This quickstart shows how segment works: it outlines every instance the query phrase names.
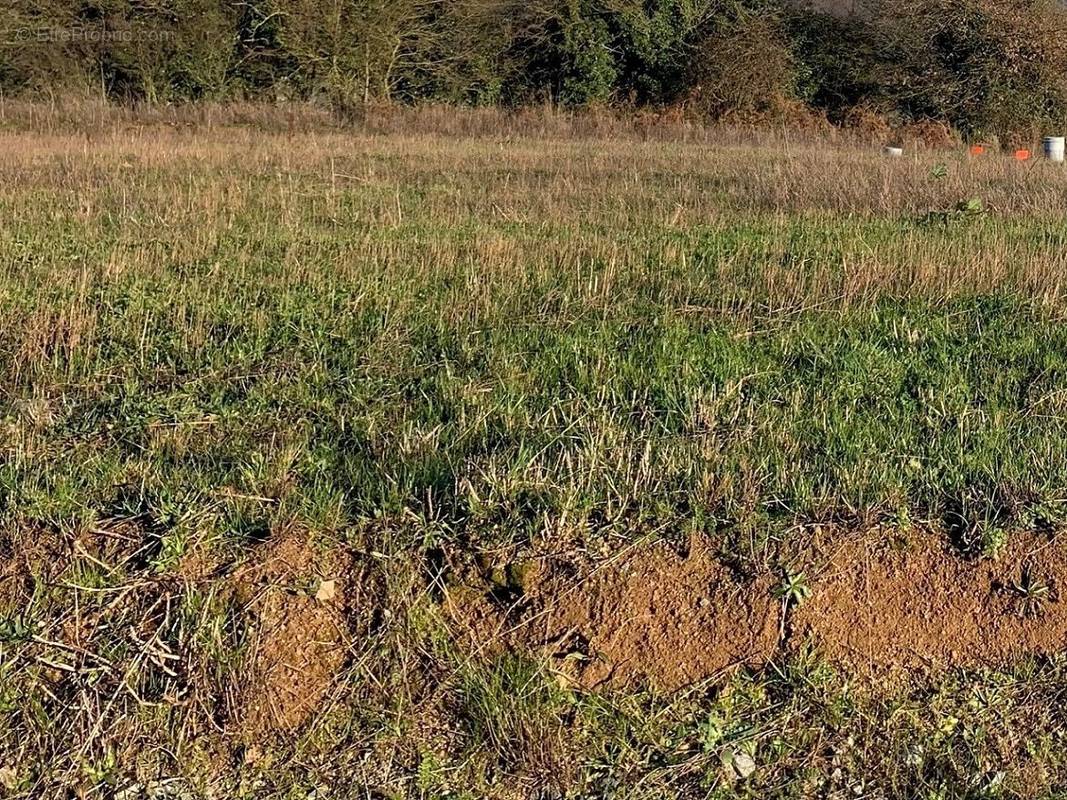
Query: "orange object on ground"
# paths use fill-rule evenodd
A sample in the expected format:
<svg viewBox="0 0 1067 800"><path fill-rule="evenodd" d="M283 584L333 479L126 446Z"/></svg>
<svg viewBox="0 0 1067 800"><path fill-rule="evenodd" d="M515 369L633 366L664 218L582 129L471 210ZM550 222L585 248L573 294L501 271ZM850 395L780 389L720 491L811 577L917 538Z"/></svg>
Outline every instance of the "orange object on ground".
<svg viewBox="0 0 1067 800"><path fill-rule="evenodd" d="M980 144L970 145L970 153L972 156L976 156L984 154L985 150L985 146Z"/></svg>
<svg viewBox="0 0 1067 800"><path fill-rule="evenodd" d="M1030 150L1026 149L1020 149L1015 151L1014 152L1014 159L1018 161L1025 161L1030 159L1032 154Z"/></svg>

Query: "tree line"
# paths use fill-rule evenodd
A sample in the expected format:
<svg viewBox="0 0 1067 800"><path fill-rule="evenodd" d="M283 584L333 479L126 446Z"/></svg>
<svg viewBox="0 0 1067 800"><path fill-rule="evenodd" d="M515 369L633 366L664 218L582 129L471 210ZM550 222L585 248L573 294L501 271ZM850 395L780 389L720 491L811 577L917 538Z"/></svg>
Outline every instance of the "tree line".
<svg viewBox="0 0 1067 800"><path fill-rule="evenodd" d="M234 98L319 98L347 109L374 102L517 106L540 103L675 108L701 118L761 119L808 109L840 124L863 112L895 120L939 119L969 134L1024 136L1067 119L1067 12L1058 0L838 0L844 7L808 7L795 0L74 0L0 0L0 88L7 96L90 86L115 99L155 103Z"/></svg>

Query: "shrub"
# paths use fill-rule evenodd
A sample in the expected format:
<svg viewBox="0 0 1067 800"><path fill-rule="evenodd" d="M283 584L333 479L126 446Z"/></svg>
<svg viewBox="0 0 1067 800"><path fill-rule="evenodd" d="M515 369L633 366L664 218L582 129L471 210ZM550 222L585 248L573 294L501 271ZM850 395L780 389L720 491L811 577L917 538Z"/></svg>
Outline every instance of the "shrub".
<svg viewBox="0 0 1067 800"><path fill-rule="evenodd" d="M727 9L700 44L691 67L692 82L691 97L693 104L709 116L759 114L769 112L783 99L794 95L797 84L797 64L791 52L781 18L770 5L744 6L738 4Z"/></svg>
<svg viewBox="0 0 1067 800"><path fill-rule="evenodd" d="M891 57L886 62L887 76L885 92L910 118L927 117L946 120L970 134L1031 135L1043 124L1064 119L1067 105L1067 12L1051 0L882 0L877 28Z"/></svg>
<svg viewBox="0 0 1067 800"><path fill-rule="evenodd" d="M644 3L633 0L615 0L609 4L611 24L616 31L615 48L618 54L618 87L625 97L642 104L669 104L683 97L690 88L691 66L699 53L699 46L719 11L719 0L648 0Z"/></svg>
<svg viewBox="0 0 1067 800"><path fill-rule="evenodd" d="M813 106L826 112L835 123L844 123L854 108L867 108L880 102L886 55L869 15L843 15L793 9L783 17L796 61L802 67L798 74L797 94Z"/></svg>

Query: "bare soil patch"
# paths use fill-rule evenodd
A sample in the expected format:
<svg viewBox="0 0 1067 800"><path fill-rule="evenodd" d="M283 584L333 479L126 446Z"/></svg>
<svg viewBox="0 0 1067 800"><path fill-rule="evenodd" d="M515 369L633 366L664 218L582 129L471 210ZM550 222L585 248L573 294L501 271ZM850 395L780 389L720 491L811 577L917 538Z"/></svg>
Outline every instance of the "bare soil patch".
<svg viewBox="0 0 1067 800"><path fill-rule="evenodd" d="M942 536L919 532L896 542L884 532L875 532L841 542L812 583L812 598L793 615L791 645L810 639L830 661L862 671L911 670L927 671L946 668L996 666L1022 656L1052 655L1067 648L1067 538L1015 533L997 559L964 560Z"/></svg>
<svg viewBox="0 0 1067 800"><path fill-rule="evenodd" d="M466 586L450 588L444 605L457 630L480 653L509 647L548 656L559 673L585 688L620 689L642 682L666 692L720 676L737 666L760 667L781 654L811 643L826 660L858 676L892 673L932 673L945 668L1003 666L1020 657L1053 655L1067 650L1067 538L1017 532L996 559L964 559L942 535L918 531L906 536L878 530L859 535L837 535L818 543L824 554L809 573L810 598L783 615L780 573L741 576L721 561L706 540L694 538L683 555L662 541L636 547L620 559L585 568L565 559L548 558L524 570L518 597L504 601Z"/></svg>
<svg viewBox="0 0 1067 800"><path fill-rule="evenodd" d="M352 576L353 563L349 555L338 549L323 551L313 545L306 531L294 530L279 533L263 544L252 566L236 575L238 596L246 602L251 621L253 644L247 676L243 675L237 690L238 702L232 719L245 739L280 732L291 732L301 727L319 710L337 675L346 662L351 631L348 609L356 600L360 582Z"/></svg>
<svg viewBox="0 0 1067 800"><path fill-rule="evenodd" d="M621 688L644 680L661 691L671 691L742 665L761 666L773 656L777 645L779 617L769 575L751 579L737 575L717 559L707 541L694 537L683 555L662 541L636 548L622 559L576 576L572 565L561 561L547 561L529 571L523 582L526 605L516 629L524 645L546 651L560 672L586 688ZM484 606L475 605L479 628L489 629Z"/></svg>

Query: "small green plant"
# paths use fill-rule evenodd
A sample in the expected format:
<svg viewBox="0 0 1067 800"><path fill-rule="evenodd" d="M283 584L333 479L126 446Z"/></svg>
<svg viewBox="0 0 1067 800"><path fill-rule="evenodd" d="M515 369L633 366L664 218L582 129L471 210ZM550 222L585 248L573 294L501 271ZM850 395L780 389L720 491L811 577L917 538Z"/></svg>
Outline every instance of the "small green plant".
<svg viewBox="0 0 1067 800"><path fill-rule="evenodd" d="M932 167L929 173L929 177L933 180L942 180L947 176L948 172L947 167L943 162L940 162L933 167Z"/></svg>
<svg viewBox="0 0 1067 800"><path fill-rule="evenodd" d="M1020 601L1022 614L1026 616L1035 616L1041 611L1045 602L1049 599L1050 587L1038 579L1027 566L1021 570L1020 579L1012 584L1012 590Z"/></svg>
<svg viewBox="0 0 1067 800"><path fill-rule="evenodd" d="M919 217L919 224L924 225L939 225L946 227L951 224L967 222L983 216L987 213L987 209L982 199L977 196L957 202L951 209L932 210Z"/></svg>
<svg viewBox="0 0 1067 800"><path fill-rule="evenodd" d="M440 761L433 752L427 750L421 752L416 774L416 787L422 792L433 792L441 788L443 770Z"/></svg>
<svg viewBox="0 0 1067 800"><path fill-rule="evenodd" d="M779 586L776 591L776 595L782 600L784 606L799 606L811 598L812 592L807 582L804 572L793 573L791 570L787 570Z"/></svg>
<svg viewBox="0 0 1067 800"><path fill-rule="evenodd" d="M1021 516L1020 522L1027 527L1037 530L1051 531L1063 522L1063 513L1061 504L1049 501L1037 502L1033 507L1024 510Z"/></svg>
<svg viewBox="0 0 1067 800"><path fill-rule="evenodd" d="M911 513L909 509L906 505L900 505L895 509L890 518L890 524L895 528L901 531L906 531L910 529L913 523Z"/></svg>
<svg viewBox="0 0 1067 800"><path fill-rule="evenodd" d="M711 752L718 748L727 735L727 729L725 723L718 713L712 711L699 726L700 737L703 748L705 752Z"/></svg>
<svg viewBox="0 0 1067 800"><path fill-rule="evenodd" d="M83 760L82 767L83 775L90 783L98 786L103 785L109 786L114 784L117 778L119 763L115 752L110 746L98 760Z"/></svg>
<svg viewBox="0 0 1067 800"><path fill-rule="evenodd" d="M33 633L32 627L26 619L20 616L0 616L0 643L5 642L12 642L27 641L32 637Z"/></svg>
<svg viewBox="0 0 1067 800"><path fill-rule="evenodd" d="M1008 541L1008 532L1003 527L997 526L990 526L982 531L979 543L981 555L987 558L994 559L998 558Z"/></svg>

